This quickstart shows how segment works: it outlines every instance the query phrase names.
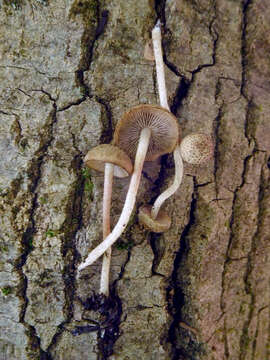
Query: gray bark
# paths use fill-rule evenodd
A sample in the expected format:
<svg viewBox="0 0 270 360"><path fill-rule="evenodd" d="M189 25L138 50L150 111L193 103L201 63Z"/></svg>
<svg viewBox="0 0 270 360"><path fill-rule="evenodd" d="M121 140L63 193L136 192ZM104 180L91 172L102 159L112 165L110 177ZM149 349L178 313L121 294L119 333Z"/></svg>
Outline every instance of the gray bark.
<svg viewBox="0 0 270 360"><path fill-rule="evenodd" d="M269 228L270 224L269 202L270 198L269 179L270 134L269 109L270 71L269 54L270 8L267 0L169 0L165 1L89 0L1 0L0 5L0 161L0 359L16 360L33 359L73 360L118 359L262 360L269 358L270 334L269 316L270 284ZM76 267L100 241L102 236L101 212L102 206L103 176L84 169L82 161L87 151L98 144L111 141L115 124L127 109L140 103L158 104L154 63L143 56L157 17L164 23L164 48L170 108L178 118L184 135L194 132L204 132L212 135L215 142L215 158L204 167L185 165L184 181L179 190L164 206L172 218L172 227L168 232L156 235L143 229L138 223L136 211L126 231L113 250L111 284L112 303L106 316L89 299L99 288L101 260L83 271L80 277L76 279ZM145 166L136 208L151 201L173 181L174 166L170 155ZM116 222L121 211L129 180L118 179L114 181L112 223ZM90 331L74 336L79 327L87 326Z"/></svg>

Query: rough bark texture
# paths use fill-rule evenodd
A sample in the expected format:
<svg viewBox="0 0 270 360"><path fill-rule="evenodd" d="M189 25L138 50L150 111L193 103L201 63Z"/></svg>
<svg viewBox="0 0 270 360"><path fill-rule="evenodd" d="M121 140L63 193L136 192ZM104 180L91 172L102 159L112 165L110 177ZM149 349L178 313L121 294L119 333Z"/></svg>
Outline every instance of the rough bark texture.
<svg viewBox="0 0 270 360"><path fill-rule="evenodd" d="M0 175L0 305L0 359L17 360L32 359L55 360L130 359L263 360L269 358L270 333L269 316L270 287L269 282L270 265L269 246L270 212L269 165L270 64L269 57L270 8L268 0L136 0L1 0L0 5L0 146L1 152ZM102 176L83 168L82 160L88 149L100 143L110 141L116 123L125 110L140 103L158 103L154 63L144 59L144 49L149 40L152 28L158 16L164 22L164 46L170 106L179 119L184 135L193 132L212 133L215 143L215 158L205 167L185 166L184 181L179 191L165 206L172 217L172 228L163 235L155 235L142 229L138 224L136 212L128 228L113 250L111 285L112 300L107 304L94 294L99 288L101 260L85 270L76 279L76 266L101 239ZM152 200L173 180L173 162L170 154L157 163L146 165L136 207ZM118 180L114 184L112 217L115 224L121 210L129 180Z"/></svg>

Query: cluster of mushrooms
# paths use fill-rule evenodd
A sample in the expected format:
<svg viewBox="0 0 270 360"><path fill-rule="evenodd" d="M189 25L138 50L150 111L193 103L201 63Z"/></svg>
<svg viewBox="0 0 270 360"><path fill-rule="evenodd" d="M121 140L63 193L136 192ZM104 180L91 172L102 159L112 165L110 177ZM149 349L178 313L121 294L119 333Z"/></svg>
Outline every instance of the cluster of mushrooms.
<svg viewBox="0 0 270 360"><path fill-rule="evenodd" d="M153 205L144 205L139 209L138 218L140 223L148 229L154 232L164 232L170 228L171 220L167 213L160 209L165 200L174 194L181 184L183 173L183 160L193 164L201 164L209 160L213 153L213 144L210 136L198 133L189 135L181 140L180 128L176 117L171 113L168 104L161 41L161 32L159 21L152 31L152 37L158 87L161 106L144 104L132 108L124 114L121 120L117 123L112 143L99 145L89 151L84 160L85 164L90 168L104 172L103 217L103 241L93 250L89 254L85 261L78 266L79 271L95 262L100 256L104 255L101 274L100 287L100 293L109 296L109 275L111 255L111 247L121 235L126 228L135 205L137 192L139 187L144 161L153 161L164 154L173 153L175 164L175 177L172 185L162 193L158 197ZM131 176L130 183L121 215L113 230L110 229L110 211L113 180L113 176L118 177Z"/></svg>

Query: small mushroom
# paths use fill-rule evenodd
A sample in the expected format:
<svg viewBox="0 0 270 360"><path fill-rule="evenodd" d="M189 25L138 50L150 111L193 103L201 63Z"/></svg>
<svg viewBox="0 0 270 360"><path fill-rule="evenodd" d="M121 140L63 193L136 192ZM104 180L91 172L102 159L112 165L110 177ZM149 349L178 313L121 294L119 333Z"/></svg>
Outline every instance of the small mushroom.
<svg viewBox="0 0 270 360"><path fill-rule="evenodd" d="M104 172L104 182L103 205L103 239L105 239L110 232L110 216L111 200L113 180L113 175L117 177L125 177L130 175L134 169L131 161L127 154L122 149L110 144L102 144L91 149L87 154L84 159L86 166L95 169L95 170ZM101 273L100 288L100 292L106 296L109 296L109 273L111 258L111 247L105 253L103 257L103 261Z"/></svg>
<svg viewBox="0 0 270 360"><path fill-rule="evenodd" d="M214 151L214 147L213 142L211 136L205 134L199 133L195 133L186 136L181 142L180 147L181 154L184 160L188 163L198 165L203 164L210 160L213 156Z"/></svg>
<svg viewBox="0 0 270 360"><path fill-rule="evenodd" d="M134 169L123 209L119 219L113 230L102 243L95 248L88 256L84 263L80 264L78 269L81 270L95 261L99 257L118 239L125 229L127 225L135 204L137 192L139 186L143 164L145 159L152 160L166 153L173 151L178 142L178 127L177 120L172 113L158 106L144 105L140 105L128 111L119 122L116 127L114 139L114 143L126 151L132 159L136 152Z"/></svg>
<svg viewBox="0 0 270 360"><path fill-rule="evenodd" d="M175 173L174 183L162 193L159 195L154 204L151 211L151 216L153 221L157 218L160 208L166 199L167 199L175 193L181 184L183 176L183 163L182 158L188 162L195 164L196 163L202 163L210 159L213 153L213 146L211 138L209 136L202 134L194 134L186 137L183 141L179 138L179 142L181 145L176 147L174 151ZM167 101L167 94L163 58L162 54L161 33L161 25L159 20L152 31L152 37L156 66L157 80L161 107L162 106L169 109Z"/></svg>
<svg viewBox="0 0 270 360"><path fill-rule="evenodd" d="M113 142L127 153L131 159L135 159L140 136L144 129L148 129L150 133L148 147L146 151L145 161L154 161L160 156L173 151L176 145L179 130L177 120L171 112L159 106L143 104L132 108L124 114L124 115L118 123L115 130Z"/></svg>
<svg viewBox="0 0 270 360"><path fill-rule="evenodd" d="M113 170L113 175L120 178L130 176L133 170L133 166L131 161L128 155L122 150L118 147L111 144L101 144L91 149L87 154L84 159L85 164L90 168L100 171L105 172L105 164L109 163L114 165Z"/></svg>
<svg viewBox="0 0 270 360"><path fill-rule="evenodd" d="M165 211L161 210L158 213L155 219L153 218L151 214L152 206L150 205L145 205L140 207L138 217L140 223L144 225L144 227L154 232L158 233L167 231L170 228L171 224L171 220L170 218Z"/></svg>
<svg viewBox="0 0 270 360"><path fill-rule="evenodd" d="M160 208L165 201L176 192L180 185L182 181L183 173L183 163L180 151L179 145L174 149L175 176L173 184L162 193L159 195L151 209L151 210L146 216L145 208L144 206L142 209L144 216L140 216L139 221L149 228L149 223L154 224L158 219L160 215ZM167 99L167 92L166 87L164 67L162 51L161 36L161 25L159 19L157 23L152 32L152 37L156 66L157 80L159 93L160 103L161 105L169 110ZM169 222L167 222L168 226L167 229L164 225L162 232L169 229ZM178 143L180 143L180 135L181 131L179 126L179 136ZM148 211L150 209L147 207Z"/></svg>

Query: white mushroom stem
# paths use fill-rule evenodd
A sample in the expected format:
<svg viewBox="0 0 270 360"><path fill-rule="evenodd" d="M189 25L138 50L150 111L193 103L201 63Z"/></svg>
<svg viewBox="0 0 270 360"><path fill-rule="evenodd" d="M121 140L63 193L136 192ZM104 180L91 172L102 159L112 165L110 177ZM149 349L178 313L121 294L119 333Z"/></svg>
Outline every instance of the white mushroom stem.
<svg viewBox="0 0 270 360"><path fill-rule="evenodd" d="M110 234L110 214L111 202L112 190L114 170L114 165L110 163L105 163L104 181L103 204L103 240ZM109 294L109 277L111 258L111 247L104 253L101 273L100 288L100 293L106 296L110 295Z"/></svg>
<svg viewBox="0 0 270 360"><path fill-rule="evenodd" d="M167 99L167 92L166 87L164 65L162 51L161 31L160 24L159 20L156 25L152 31L152 37L156 68L158 88L160 101L160 105L170 111ZM180 185L182 181L183 173L183 164L182 157L180 152L180 148L181 147L177 146L174 151L175 172L175 176L173 184L169 188L159 195L154 204L151 211L151 215L153 219L156 219L161 206L166 200L176 192Z"/></svg>
<svg viewBox="0 0 270 360"><path fill-rule="evenodd" d="M178 146L177 146L174 151L175 172L175 176L173 184L162 193L159 195L154 204L151 211L151 217L155 220L157 216L160 209L160 208L165 201L176 192L180 185L182 181L183 173L183 163L180 151L180 147Z"/></svg>
<svg viewBox="0 0 270 360"><path fill-rule="evenodd" d="M167 99L167 93L165 79L165 75L163 57L162 53L161 32L161 25L159 19L157 23L155 26L152 31L152 40L156 66L157 79L160 102L160 105L170 111L170 110Z"/></svg>
<svg viewBox="0 0 270 360"><path fill-rule="evenodd" d="M137 193L140 182L141 175L144 162L148 148L151 135L151 130L148 128L144 128L141 132L137 150L136 154L133 174L132 174L128 191L123 209L119 219L112 232L108 235L104 241L100 244L90 253L85 261L79 265L78 270L80 271L93 263L106 251L112 246L121 235L125 229L127 225L133 210L135 204L136 198Z"/></svg>

